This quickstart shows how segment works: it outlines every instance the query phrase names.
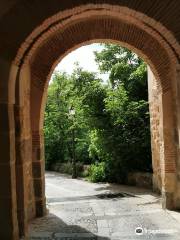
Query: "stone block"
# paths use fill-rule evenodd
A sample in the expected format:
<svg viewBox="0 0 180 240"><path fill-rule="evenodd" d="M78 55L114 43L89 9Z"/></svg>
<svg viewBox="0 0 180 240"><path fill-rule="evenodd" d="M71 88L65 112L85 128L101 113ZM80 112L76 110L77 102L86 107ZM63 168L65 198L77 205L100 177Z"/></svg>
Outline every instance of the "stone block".
<svg viewBox="0 0 180 240"><path fill-rule="evenodd" d="M36 208L36 217L41 217L46 215L47 214L46 203L46 199L44 198L40 198L42 199L37 199L35 200Z"/></svg>
<svg viewBox="0 0 180 240"><path fill-rule="evenodd" d="M41 178L34 179L34 186L35 196L38 198L42 198L40 197L45 196L45 180L44 178L45 177Z"/></svg>
<svg viewBox="0 0 180 240"><path fill-rule="evenodd" d="M11 197L13 190L15 193L15 184L16 180L15 175L15 169L13 171L13 168L15 168L14 164L15 163L10 163L12 164L0 164L0 197Z"/></svg>

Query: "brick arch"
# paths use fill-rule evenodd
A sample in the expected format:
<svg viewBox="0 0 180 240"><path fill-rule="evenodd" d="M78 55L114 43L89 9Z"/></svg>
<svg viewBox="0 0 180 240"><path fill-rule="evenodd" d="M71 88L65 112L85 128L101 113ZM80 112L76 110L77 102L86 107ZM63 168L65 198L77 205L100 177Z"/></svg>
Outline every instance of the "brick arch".
<svg viewBox="0 0 180 240"><path fill-rule="evenodd" d="M44 90L47 86L48 81L56 64L68 53L79 46L92 42L105 41L115 42L127 47L143 58L151 68L156 78L159 91L164 92L171 88L170 73L172 75L173 67L176 63L176 59L173 53L168 48L168 46L161 38L159 43L154 36L151 36L149 32L146 32L131 23L114 18L112 18L105 16L95 16L90 19L84 19L67 26L54 32L55 31L50 30L51 34L47 33L48 37L43 45L41 39L40 43L41 43L37 51L33 50L33 54L30 54L31 58L25 61L30 62L31 76L32 80L31 85L34 89L39 90L42 94L37 95L43 97ZM40 123L35 127L43 127ZM37 98L32 97L32 101ZM37 106L37 101L35 101L35 105ZM36 111L32 111L34 115ZM40 119L40 115L39 117L35 119Z"/></svg>
<svg viewBox="0 0 180 240"><path fill-rule="evenodd" d="M152 69L156 79L157 93L162 102L161 108L162 114L161 119L163 130L160 137L168 136L165 141L161 139L163 143L161 150L163 165L164 169L161 178L165 181L162 186L164 195L164 200L166 207L171 208L174 204L174 183L168 188L165 182L174 181L175 169L175 155L176 151L174 141L174 133L173 127L175 120L173 114L174 105L172 99L172 85L176 62L176 58L173 52L162 38L153 31L146 28L146 31L126 19L121 19L103 15L99 16L93 14L90 18L81 18L72 22L62 25L61 28L50 29L37 43L27 57L24 66L29 65L30 71L30 94L32 139L32 145L33 149L32 154L34 178L34 182L36 209L37 216L43 215L45 211L44 178L44 168L43 164L44 156L43 129L43 115L48 84L48 80L57 61L67 54L71 50L88 42L101 41L110 41L120 43L129 48L145 59Z"/></svg>
<svg viewBox="0 0 180 240"><path fill-rule="evenodd" d="M35 28L32 32L21 45L17 52L15 59L13 60L13 64L16 68L28 63L31 62L34 55L37 55L37 51L45 41L49 41L50 36L56 33L58 28L62 30L62 31L68 27L74 22L82 22L86 19L99 17L109 17L121 20L121 22L127 22L134 25L138 30L138 28L150 35L157 40L161 46L163 46L170 56L172 62L176 65L178 64L180 57L180 46L172 33L164 25L152 18L148 16L146 10L144 13L141 8L139 9L124 5L124 3L121 5L116 3L116 1L109 4L107 0L107 3L99 1L99 4L90 3L86 5L83 5L59 12L45 20L42 24ZM133 46L133 51L138 52L138 55L142 55L144 59L148 62L156 76L158 79L158 75L156 69L150 61L152 61L142 52L145 50L141 50ZM11 91L9 93L10 98L12 99L14 95L14 88L10 87ZM14 81L13 77L9 85L14 85ZM126 43L130 49L132 48L132 45ZM125 42L122 41L122 44L125 44Z"/></svg>
<svg viewBox="0 0 180 240"><path fill-rule="evenodd" d="M169 45L177 56L180 56L180 47L178 41L175 37L175 34L172 34L172 31L166 26L167 22L162 21L156 17L153 9L154 3L157 8L157 2L152 1L146 5L142 4L138 4L137 7L135 2L131 3L129 1L125 3L120 1L119 2L110 0L102 1L100 0L95 3L93 1L89 2L87 1L85 4L81 5L79 0L76 7L74 4L67 10L65 5L63 11L60 11L50 17L47 15L45 20L41 24L37 24L38 27L35 28L21 45L16 55L15 62L18 65L22 59L22 58L26 58L27 52L28 54L27 48L31 48L33 44L43 36L42 41L45 39L44 33L47 33L50 28L51 33L55 27L63 27L63 25L78 19L81 17L90 17L93 13L99 15L114 16L135 24L136 23L141 28L145 30L150 29L156 32L156 34L161 36ZM158 9L159 11L163 11L164 8L167 8L168 3L165 1L159 4ZM167 11L166 15L172 18L172 13ZM178 5L175 1L173 7L178 7ZM147 8L149 4L149 9Z"/></svg>

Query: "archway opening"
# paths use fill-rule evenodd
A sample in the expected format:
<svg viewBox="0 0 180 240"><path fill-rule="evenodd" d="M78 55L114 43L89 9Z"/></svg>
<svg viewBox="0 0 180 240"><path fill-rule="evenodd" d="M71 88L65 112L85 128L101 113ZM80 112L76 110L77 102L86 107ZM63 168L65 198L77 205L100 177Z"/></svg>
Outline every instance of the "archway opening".
<svg viewBox="0 0 180 240"><path fill-rule="evenodd" d="M45 117L46 169L64 171L70 173L74 169L71 165L75 157L78 168L83 170L83 165L89 164L91 166L89 170L85 171L87 175L94 167L94 171L100 171L89 176L92 181L103 181L124 183L128 182L128 173L134 171L139 171L152 172L152 167L150 137L150 125L148 101L147 72L147 66L138 56L127 49L114 44L94 44L83 47L69 55L69 59L73 59L73 54L78 59L82 59L81 64L86 65L86 71L78 63L70 68L70 61L67 56L65 61L67 72L58 73L57 70L61 68L62 61L53 75L54 77L50 84L49 91L48 102L46 106ZM101 51L94 53L92 49L101 49ZM136 183L143 186L143 182ZM152 182L149 178L149 186ZM80 56L76 55L79 50ZM85 175L82 171L80 174ZM89 59L86 58L86 53ZM157 132L159 132L157 125Z"/></svg>
<svg viewBox="0 0 180 240"><path fill-rule="evenodd" d="M80 180L79 187L76 180L75 184L68 179L64 179L53 174L49 174L47 178L49 182L47 183L48 191L48 199L49 203L52 207L52 212L56 217L53 217L54 221L59 223L57 228L62 229L61 228L64 223L58 222L57 217L61 217L61 215L66 214L68 211L70 215L64 216L64 220L71 215L72 221L77 221L73 214L74 209L76 208L78 213L82 211L85 212L87 209L87 216L84 212L85 217L89 216L90 221L92 221L92 216L95 212L95 216L97 213L95 209L95 211L91 205L91 211L89 205L96 204L99 209L102 204L104 209L108 208L109 204L113 205L114 200L116 200L116 204L114 204L115 208L111 207L105 215L111 214L113 213L115 218L120 216L116 216L115 211L121 210L120 206L123 198L123 204L129 208L130 206L125 199L128 199L128 201L132 201L129 199L135 199L139 195L143 195L143 191L136 192L132 190L128 193L126 188L120 190L117 187L115 191L111 186L106 184L98 186L98 185L92 189L88 186L84 185ZM121 107L122 106L118 104L122 104L125 99L120 97L125 94L121 87L128 81L131 87L126 86L126 90L131 91L130 96L134 99L131 99L131 104L133 103L133 108L131 105L131 109L134 112L137 106L134 103L138 102L142 104L142 100L146 100L147 105L147 88L145 91L144 87L148 88L147 87L147 80L146 71L143 64L140 59L138 59L136 55L130 55L128 61L127 59L124 66L120 65L121 61L117 61L117 63L113 62L114 63L110 66L111 72L111 83L109 86L110 90L106 84L105 88L109 94L107 99L102 99L98 100L98 106L102 106L102 102L106 102L109 100L108 105L113 106L113 110L111 113L116 113L116 117L114 121L117 123L117 115L120 115ZM93 97L92 99L90 94L87 97L90 98L90 102L86 109L90 109L91 105L93 108L93 98L101 96L101 92L105 93L104 92L104 87L102 90L102 85L95 85L95 89L92 89L92 85L88 86L84 90L78 88L76 89L74 87L70 90L72 95L72 89L74 90L75 96L72 97L72 99L70 97L70 105L66 104L69 99L66 98L71 94L67 91L70 85L66 86L65 81L70 83L72 80L72 75L70 81L65 74L57 75L56 73L54 81L54 84L51 85L50 90L52 92L54 91L54 96L53 94L50 95L49 102L46 114L48 115L46 120L51 122L54 121L59 125L58 118L60 122L64 116L68 116L69 112L69 109L71 106L73 98L74 102L77 95L87 101L87 98L85 99L85 95L81 96L81 91L88 95L90 90L96 90L91 93ZM79 80L80 87L82 87L81 81L84 85L87 83L93 83L93 85L99 83L99 79L91 74L88 75L87 72L81 70L75 69L74 77L73 81L77 82ZM149 119L143 122L141 115L140 122L135 121L136 125L137 126L133 125L133 120L130 114L130 107L128 110L128 115L124 115L126 119L129 114L131 118L130 123L135 136L136 134L135 129L139 128L138 133L140 129L144 129ZM112 132L110 133L108 128L108 130L105 134L105 139L108 139L108 143L112 145L113 147L117 148L123 140L121 138L116 146L115 143L116 142L110 143L110 139L112 139ZM86 226L85 229L89 232L96 234L95 220L90 227L84 224L78 226ZM124 79L122 79L123 74L127 73L127 69L124 67L128 64L133 67L132 72L128 72L128 73ZM108 228L108 224L104 218L107 226L104 225L100 231L109 231L109 235L112 229ZM74 104L73 106L76 111L77 116L79 114L78 109L79 111L79 101L82 100L78 98L78 103ZM111 118L105 115L104 119L100 121L100 127L103 123L107 124L108 119ZM129 141L131 138L132 142L128 146L130 150L132 144L136 145L136 143L132 138L133 134L129 134ZM85 196L84 196L82 191L81 193L80 188L84 188L91 193ZM132 86L130 80L135 81L140 80L139 84L140 84L139 88L136 83L134 87ZM146 106L146 110L144 113L144 107L140 105L140 113L141 111L146 115L148 111L148 106ZM56 144L56 149L52 150L54 155L56 150L62 147L60 142ZM52 104L53 98L55 96L57 102L57 106L53 108ZM60 114L60 118L55 116L54 114L57 114L57 107L61 107ZM56 141L58 138L58 125L55 125L55 129L54 129L57 134L54 139ZM138 78L133 78L131 74L135 75L137 77L138 72L143 68L142 72ZM39 222L39 223L43 230L51 228L47 227ZM156 204L156 199L149 195L153 204ZM118 172L120 172L120 168L117 164L114 169ZM116 124L114 133L119 134L118 129ZM65 130L65 134L63 134L64 138L66 133L68 135L68 131L69 125ZM138 144L144 144L145 140L139 139L143 142L138 142ZM74 201L76 202L76 207L71 208ZM57 205L59 205L59 213L55 215L54 209L57 213L58 209ZM127 102L124 102L123 108L128 106ZM59 167L56 161L54 170ZM95 203L96 198L101 200L99 203ZM131 159L133 163L134 158L131 151ZM69 234L69 230L67 227L65 234ZM98 119L102 117L97 111ZM62 132L62 125L64 125L64 122L59 126ZM135 165L143 164L136 161ZM95 119L93 119L93 129L95 124ZM62 107L66 108L64 112L62 111ZM80 233L81 233L85 230L79 229ZM159 131L157 124L156 133ZM66 144L68 144L69 139L66 139ZM52 108L53 116L50 116ZM46 131L48 132L48 128L51 126L45 126L47 127ZM140 160L141 152L137 160ZM101 208L101 214L105 214ZM113 125L110 125L110 129L112 130ZM132 91L133 89L139 92L139 93ZM120 76L115 73L120 72ZM102 109L101 114L106 109ZM157 176L161 179L161 174ZM100 128L96 128L96 133L99 129ZM104 197L105 202L101 201ZM145 79L142 79L142 76L145 76ZM61 90L64 86L64 92ZM98 89L97 95L94 95ZM85 102L82 102L82 105L85 105ZM85 119L85 116L81 117L81 118ZM122 122L118 122L118 124L122 124ZM124 144L123 148L127 148ZM146 153L145 157L149 157ZM57 193L53 193L53 189ZM64 192L63 188L67 188ZM49 158L53 157L50 154ZM118 160L113 159L114 162ZM159 189L161 189L159 182ZM97 159L100 160L102 163L102 159ZM84 79L87 82L83 82ZM145 93L143 95L143 89ZM86 101L86 105L89 103ZM117 112L117 108L120 111ZM71 162L71 156L69 156ZM137 204L143 204L142 202ZM144 204L148 204L146 201ZM144 228L148 228L145 225ZM76 229L73 231L77 231L77 227ZM76 134L78 134L77 131L76 129ZM119 205L117 204L120 200ZM111 60L109 58L109 63ZM63 104L63 99L65 101ZM145 135L149 133L146 132ZM110 134L111 135L110 136L106 134ZM92 143L95 145L95 142ZM106 200L109 199L109 202ZM132 206L135 208L135 205ZM78 127L80 123L79 121ZM97 138L97 134L95 137ZM76 136L77 138L80 136ZM115 154L117 155L117 151ZM70 195L70 191L72 192ZM148 194L147 192L144 194ZM68 228L72 228L71 226ZM77 234L76 232L73 233ZM87 127L87 121L86 124ZM156 145L153 146L156 147ZM144 166L147 167L147 165ZM81 203L78 202L81 201ZM94 228L94 230L91 229ZM126 58L126 53L125 56ZM156 83L155 79L154 80ZM123 88L124 90L124 85ZM112 98L113 95L113 100ZM99 126L99 121L98 124ZM93 133L94 135L94 130ZM116 140L117 142L117 137ZM112 147L111 150L112 152ZM121 150L122 152L122 147ZM87 203L88 200L88 205ZM137 226L138 228L138 223ZM111 45L110 46L111 49Z"/></svg>
<svg viewBox="0 0 180 240"><path fill-rule="evenodd" d="M160 169L158 173L162 180L162 186L161 190L163 197L163 206L169 208L174 208L176 202L175 185L175 164L176 148L173 127L175 119L172 113L175 106L173 99L174 90L172 84L176 75L173 63L176 63L176 58L163 37L151 28L132 16L128 17L116 15L111 8L111 11L92 11L88 11L88 19L86 14L78 14L67 21L59 22L54 23L52 27L48 27L43 33L38 35L34 42L32 42L25 52L20 50L19 54L15 60L18 65L20 60L20 69L18 73L17 90L16 98L25 113L24 116L30 112L30 117L24 118L22 116L20 142L28 138L26 130L31 131L32 141L32 156L28 156L32 161L32 174L33 182L28 178L24 177L29 185L28 199L24 200L24 205L29 206L28 218L44 215L46 212L44 184L44 160L43 117L48 83L53 69L59 60L71 50L80 46L91 42L104 40L119 43L133 50L146 60L153 72L151 90L152 104L150 103L151 110L154 114L154 129L156 129L159 118L160 133L153 136L154 145L158 148L153 150L160 164ZM16 174L17 182L21 182L22 175ZM18 204L21 203L20 193L17 190L18 200ZM21 153L22 149L17 143L17 150L19 148ZM23 220L20 213L19 221ZM23 158L17 154L17 159ZM160 144L158 145L158 138L160 138ZM22 213L26 212L23 207ZM21 84L27 82L26 86ZM16 142L19 143L18 137ZM28 127L25 130L24 126ZM88 27L88 31L85 31Z"/></svg>

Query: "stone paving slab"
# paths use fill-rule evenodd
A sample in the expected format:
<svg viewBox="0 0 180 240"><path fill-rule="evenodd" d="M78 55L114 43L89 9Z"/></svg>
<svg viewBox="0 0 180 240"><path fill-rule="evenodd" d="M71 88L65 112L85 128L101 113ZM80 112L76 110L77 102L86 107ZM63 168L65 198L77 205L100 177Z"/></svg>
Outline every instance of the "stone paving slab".
<svg viewBox="0 0 180 240"><path fill-rule="evenodd" d="M59 174L55 174L51 175L49 172L46 182L51 186L51 190L47 186L47 190L49 214L45 217L37 219L30 224L29 235L30 240L87 240L97 239L98 240L126 240L124 239L142 240L150 239L157 240L180 240L180 225L176 220L178 213L175 218L167 211L161 210L160 197L148 191L143 193L144 190L140 190L136 188L115 185L114 193L116 193L115 198L111 198L109 193L113 193L113 185L109 186L108 184L94 184L86 182L82 180L76 180L68 178ZM139 235L134 231L138 228L143 228L143 234ZM50 201L51 193L56 201ZM121 197L124 192L127 193L125 197ZM97 199L97 195L103 197ZM108 195L107 199L105 196L106 192ZM66 187L70 184L70 188ZM73 199L73 192L75 197Z"/></svg>

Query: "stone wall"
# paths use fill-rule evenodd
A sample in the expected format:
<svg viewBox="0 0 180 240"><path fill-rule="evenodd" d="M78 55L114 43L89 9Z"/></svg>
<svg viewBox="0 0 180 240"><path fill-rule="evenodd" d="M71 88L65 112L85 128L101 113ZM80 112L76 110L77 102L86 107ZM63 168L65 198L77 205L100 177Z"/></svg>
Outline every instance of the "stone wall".
<svg viewBox="0 0 180 240"><path fill-rule="evenodd" d="M127 183L129 185L131 185L145 188L152 189L153 185L153 175L152 173L142 172L133 172L128 174Z"/></svg>

